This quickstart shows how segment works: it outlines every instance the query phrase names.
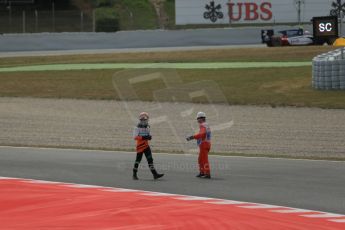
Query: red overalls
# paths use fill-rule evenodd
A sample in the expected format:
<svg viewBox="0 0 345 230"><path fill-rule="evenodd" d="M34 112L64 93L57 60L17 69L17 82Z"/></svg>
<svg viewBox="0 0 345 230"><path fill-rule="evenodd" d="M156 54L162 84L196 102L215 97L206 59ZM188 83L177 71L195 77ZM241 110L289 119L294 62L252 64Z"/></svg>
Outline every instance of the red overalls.
<svg viewBox="0 0 345 230"><path fill-rule="evenodd" d="M210 175L210 167L208 158L208 154L210 150L211 146L211 131L207 123L205 122L201 124L200 123L199 129L200 127L199 133L194 135L194 139L196 139L199 147L199 156L198 160L200 172L201 174Z"/></svg>

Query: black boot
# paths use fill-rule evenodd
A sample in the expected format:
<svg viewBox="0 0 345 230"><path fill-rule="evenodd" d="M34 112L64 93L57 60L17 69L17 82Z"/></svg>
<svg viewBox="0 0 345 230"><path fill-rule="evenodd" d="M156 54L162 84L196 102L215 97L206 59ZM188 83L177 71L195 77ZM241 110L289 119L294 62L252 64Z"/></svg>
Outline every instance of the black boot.
<svg viewBox="0 0 345 230"><path fill-rule="evenodd" d="M200 177L206 179L211 179L211 175L210 174L206 174Z"/></svg>
<svg viewBox="0 0 345 230"><path fill-rule="evenodd" d="M164 176L164 174L161 174L157 173L157 172L154 167L153 164L153 162L149 162L149 166L151 173L152 173L155 180L160 178Z"/></svg>
<svg viewBox="0 0 345 230"><path fill-rule="evenodd" d="M160 178L164 176L164 174L161 174L157 173L153 175L155 180Z"/></svg>
<svg viewBox="0 0 345 230"><path fill-rule="evenodd" d="M197 175L195 176L199 178L200 178L204 176L206 174L200 173Z"/></svg>
<svg viewBox="0 0 345 230"><path fill-rule="evenodd" d="M157 173L157 171L152 167L150 167L150 169L152 173L155 180L160 178L164 176L164 174L161 174Z"/></svg>
<svg viewBox="0 0 345 230"><path fill-rule="evenodd" d="M133 180L138 180L139 179L137 175L137 171L135 170L133 170Z"/></svg>

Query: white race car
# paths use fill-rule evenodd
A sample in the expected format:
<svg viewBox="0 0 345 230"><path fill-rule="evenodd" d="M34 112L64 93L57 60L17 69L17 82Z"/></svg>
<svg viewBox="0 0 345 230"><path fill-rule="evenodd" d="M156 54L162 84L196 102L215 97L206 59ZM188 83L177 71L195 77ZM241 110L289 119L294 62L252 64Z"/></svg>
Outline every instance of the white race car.
<svg viewBox="0 0 345 230"><path fill-rule="evenodd" d="M274 30L262 30L261 33L262 43L266 43L268 47L279 46L289 46L308 45L312 45L314 44L314 40L312 35L307 31L302 30L304 29L291 29L289 30L283 30L278 32L278 35L274 35Z"/></svg>

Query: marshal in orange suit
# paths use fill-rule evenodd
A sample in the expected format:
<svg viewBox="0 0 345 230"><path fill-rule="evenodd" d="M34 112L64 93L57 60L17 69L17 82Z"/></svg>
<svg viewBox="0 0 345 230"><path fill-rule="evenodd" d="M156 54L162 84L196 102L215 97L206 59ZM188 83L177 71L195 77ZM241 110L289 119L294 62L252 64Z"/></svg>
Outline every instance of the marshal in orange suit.
<svg viewBox="0 0 345 230"><path fill-rule="evenodd" d="M197 115L197 120L199 124L199 133L196 134L186 138L188 142L189 141L195 139L197 140L197 143L199 147L199 156L198 160L199 166L199 171L200 171L197 177L202 178L210 179L211 177L209 160L208 159L208 154L210 150L211 146L211 130L209 126L206 122L206 114L203 112L198 112Z"/></svg>

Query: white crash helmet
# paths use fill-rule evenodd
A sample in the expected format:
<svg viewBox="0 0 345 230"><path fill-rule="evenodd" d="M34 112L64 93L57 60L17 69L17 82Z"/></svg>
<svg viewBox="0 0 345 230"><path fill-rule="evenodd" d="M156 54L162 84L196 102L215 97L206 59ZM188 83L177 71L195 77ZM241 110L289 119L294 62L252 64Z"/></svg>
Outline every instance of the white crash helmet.
<svg viewBox="0 0 345 230"><path fill-rule="evenodd" d="M197 113L197 119L202 118L206 118L206 114L205 113L200 111L200 112Z"/></svg>
<svg viewBox="0 0 345 230"><path fill-rule="evenodd" d="M139 115L139 120L148 120L149 118L149 116L147 112L141 112Z"/></svg>

